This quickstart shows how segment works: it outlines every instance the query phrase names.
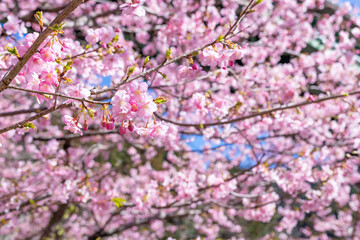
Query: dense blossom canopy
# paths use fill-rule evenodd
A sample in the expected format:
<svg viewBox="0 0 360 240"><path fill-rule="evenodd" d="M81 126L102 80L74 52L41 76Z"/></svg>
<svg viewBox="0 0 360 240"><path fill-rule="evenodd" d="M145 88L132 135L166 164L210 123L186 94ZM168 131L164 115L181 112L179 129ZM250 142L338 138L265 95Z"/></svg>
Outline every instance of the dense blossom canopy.
<svg viewBox="0 0 360 240"><path fill-rule="evenodd" d="M1 0L0 8L0 235L8 239L232 239L360 239L360 176L358 150L360 146L360 67L360 21L349 3L339 6L324 0L111 0Z"/></svg>

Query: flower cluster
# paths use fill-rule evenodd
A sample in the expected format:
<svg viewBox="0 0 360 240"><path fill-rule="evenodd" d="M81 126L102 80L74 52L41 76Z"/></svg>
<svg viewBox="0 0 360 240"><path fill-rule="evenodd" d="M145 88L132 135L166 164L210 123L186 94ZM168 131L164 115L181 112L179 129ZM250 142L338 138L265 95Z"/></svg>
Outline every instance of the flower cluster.
<svg viewBox="0 0 360 240"><path fill-rule="evenodd" d="M126 3L122 4L120 7L121 10L122 8L122 13L126 14L127 15L134 14L140 17L141 17L145 16L146 12L144 8L141 6L144 4L145 0L126 0Z"/></svg>
<svg viewBox="0 0 360 240"><path fill-rule="evenodd" d="M216 67L217 65L223 69L225 69L229 66L233 66L235 61L242 58L244 54L244 49L237 45L229 41L226 43L229 45L224 45L220 43L218 43L212 46L205 48L201 53L200 57L201 63L205 65L209 65L212 68Z"/></svg>
<svg viewBox="0 0 360 240"><path fill-rule="evenodd" d="M116 122L122 123L120 124L119 131L120 134L126 134L126 126L129 131L135 131L142 135L146 132L152 137L155 137L161 135L166 132L166 128L161 124L154 122L154 126L150 127L148 125L144 128L137 128L134 123L134 118L139 118L147 120L153 116L153 114L157 109L156 103L153 101L153 97L149 95L148 91L148 85L144 82L139 83L137 82L130 82L125 90L118 90L111 101L112 105L112 115Z"/></svg>
<svg viewBox="0 0 360 240"><path fill-rule="evenodd" d="M87 34L85 40L91 44L94 45L100 41L101 43L106 44L110 43L113 39L115 36L115 32L112 27L108 26L110 27L103 27L99 29L91 29L91 28L87 30Z"/></svg>

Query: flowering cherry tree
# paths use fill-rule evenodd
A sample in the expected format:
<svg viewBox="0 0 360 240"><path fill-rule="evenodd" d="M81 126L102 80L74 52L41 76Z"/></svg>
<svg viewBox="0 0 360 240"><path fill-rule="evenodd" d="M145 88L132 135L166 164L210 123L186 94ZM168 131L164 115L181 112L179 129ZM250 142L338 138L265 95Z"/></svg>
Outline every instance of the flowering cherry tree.
<svg viewBox="0 0 360 240"><path fill-rule="evenodd" d="M0 236L10 239L287 239L360 239L360 176L358 150L360 146L360 70L360 21L349 4L338 6L324 0L163 0L1 0L0 6Z"/></svg>

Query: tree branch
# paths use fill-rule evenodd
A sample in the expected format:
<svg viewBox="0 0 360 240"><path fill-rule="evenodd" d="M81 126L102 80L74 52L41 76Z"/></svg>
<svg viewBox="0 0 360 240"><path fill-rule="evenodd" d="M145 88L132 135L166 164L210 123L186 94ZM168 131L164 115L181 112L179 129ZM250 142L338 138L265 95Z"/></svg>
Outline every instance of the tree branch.
<svg viewBox="0 0 360 240"><path fill-rule="evenodd" d="M47 114L62 108L69 107L73 104L70 103L66 103L50 108L35 115L31 117L19 122L5 128L1 129L0 130L0 134L4 133L11 130L24 127L25 124L32 121L40 118Z"/></svg>
<svg viewBox="0 0 360 240"><path fill-rule="evenodd" d="M68 140L78 139L82 138L94 136L99 136L111 134L118 134L118 130L116 129L109 131L102 131L90 132L86 132L82 135L77 135L73 134L69 135L66 135L62 137L36 137L32 138L35 140L42 141L48 141L54 139L59 140L57 141Z"/></svg>
<svg viewBox="0 0 360 240"><path fill-rule="evenodd" d="M28 89L18 87L14 86L8 86L9 89L12 89L27 92L44 95L50 95L65 98L75 100L82 102L86 102L94 104L98 104L102 105L107 103L102 102L89 100L84 98L78 98L65 95L60 93L56 93L46 92L39 91Z"/></svg>
<svg viewBox="0 0 360 240"><path fill-rule="evenodd" d="M318 103L323 102L334 99L348 97L348 96L360 94L360 90L345 94L340 94L318 99L313 101L304 101L300 103L285 105L275 108L268 110L260 111L256 113L229 120L225 121L216 122L208 123L204 123L192 124L177 122L170 119L167 119L161 116L156 113L154 113L155 116L161 120L167 122L172 123L172 124L184 127L199 127L203 128L213 126L233 123L242 121L259 116L266 115L275 112L283 110L291 109L299 107Z"/></svg>
<svg viewBox="0 0 360 240"><path fill-rule="evenodd" d="M39 107L41 108L37 108L25 109L19 110L7 112L4 112L0 113L0 117L4 117L17 115L22 114L36 112L40 112L47 109L45 108L47 107Z"/></svg>

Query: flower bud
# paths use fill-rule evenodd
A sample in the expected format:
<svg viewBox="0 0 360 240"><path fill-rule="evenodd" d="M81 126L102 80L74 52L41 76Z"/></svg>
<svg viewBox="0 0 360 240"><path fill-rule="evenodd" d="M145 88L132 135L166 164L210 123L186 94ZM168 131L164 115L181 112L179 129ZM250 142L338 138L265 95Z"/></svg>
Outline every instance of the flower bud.
<svg viewBox="0 0 360 240"><path fill-rule="evenodd" d="M308 98L308 100L312 102L316 100L315 99L313 95L309 95Z"/></svg>
<svg viewBox="0 0 360 240"><path fill-rule="evenodd" d="M138 110L137 106L134 102L131 106L131 111L133 112L137 112Z"/></svg>
<svg viewBox="0 0 360 240"><path fill-rule="evenodd" d="M130 132L134 131L135 127L133 123L131 122L130 122L128 127L129 131L132 131Z"/></svg>
<svg viewBox="0 0 360 240"><path fill-rule="evenodd" d="M101 127L105 128L106 126L106 121L104 119L101 123Z"/></svg>
<svg viewBox="0 0 360 240"><path fill-rule="evenodd" d="M115 126L113 122L107 122L106 125L106 129L108 130L112 130L116 127Z"/></svg>
<svg viewBox="0 0 360 240"><path fill-rule="evenodd" d="M119 132L122 136L123 135L126 133L126 129L123 123L119 128Z"/></svg>
<svg viewBox="0 0 360 240"><path fill-rule="evenodd" d="M193 71L194 70L198 70L199 68L197 64L195 62L192 66Z"/></svg>

